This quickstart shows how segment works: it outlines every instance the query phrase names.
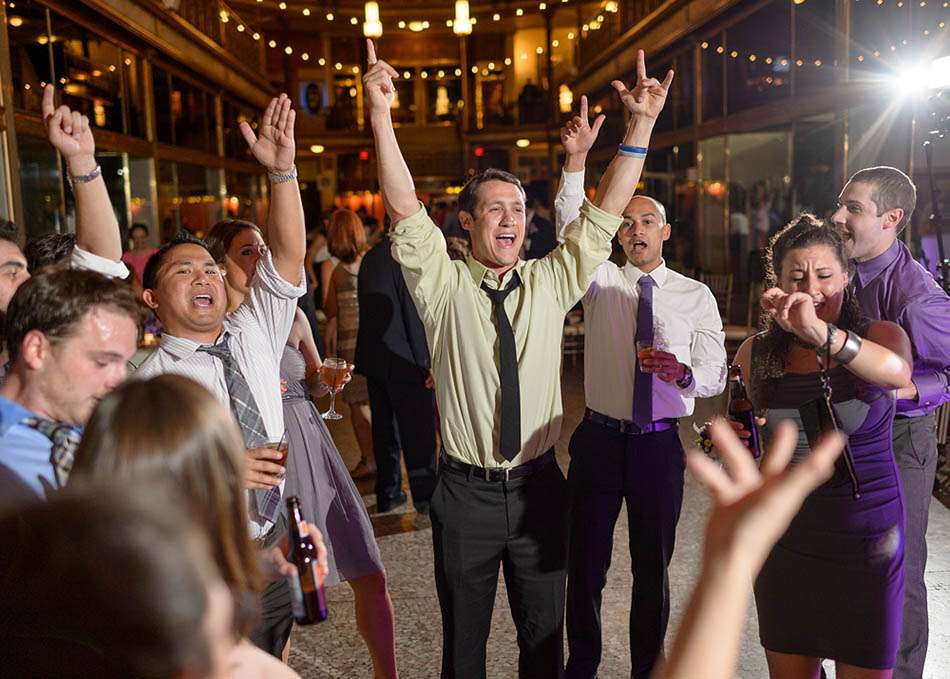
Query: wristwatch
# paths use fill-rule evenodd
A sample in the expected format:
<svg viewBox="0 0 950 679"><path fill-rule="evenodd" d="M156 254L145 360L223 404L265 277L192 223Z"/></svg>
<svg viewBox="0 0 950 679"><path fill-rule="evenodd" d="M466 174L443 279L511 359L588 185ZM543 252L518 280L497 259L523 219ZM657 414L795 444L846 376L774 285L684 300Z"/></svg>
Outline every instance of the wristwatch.
<svg viewBox="0 0 950 679"><path fill-rule="evenodd" d="M692 371L689 366L684 364L684 375L682 379L676 381L676 385L681 389L687 389L692 385L694 380Z"/></svg>

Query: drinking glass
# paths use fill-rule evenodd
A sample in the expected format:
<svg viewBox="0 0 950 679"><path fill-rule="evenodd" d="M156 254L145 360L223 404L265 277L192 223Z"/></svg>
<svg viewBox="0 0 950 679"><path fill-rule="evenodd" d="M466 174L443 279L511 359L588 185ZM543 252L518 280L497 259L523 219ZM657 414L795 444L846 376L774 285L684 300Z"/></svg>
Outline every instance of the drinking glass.
<svg viewBox="0 0 950 679"><path fill-rule="evenodd" d="M278 442L268 442L265 447L272 449L280 453L282 457L280 460L274 460L273 462L285 468L286 466L289 448L289 444L287 440L286 431Z"/></svg>
<svg viewBox="0 0 950 679"><path fill-rule="evenodd" d="M330 391L331 399L329 410L321 416L327 420L337 420L342 419L342 415L335 411L335 396L345 385L344 381L348 372L348 363L343 359L335 357L329 357L324 360L320 378Z"/></svg>

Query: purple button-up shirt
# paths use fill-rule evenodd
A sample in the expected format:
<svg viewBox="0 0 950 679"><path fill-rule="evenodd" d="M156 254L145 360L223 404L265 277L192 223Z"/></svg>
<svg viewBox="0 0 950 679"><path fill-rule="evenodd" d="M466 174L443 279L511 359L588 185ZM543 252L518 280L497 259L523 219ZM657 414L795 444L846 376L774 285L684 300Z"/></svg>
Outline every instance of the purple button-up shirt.
<svg viewBox="0 0 950 679"><path fill-rule="evenodd" d="M900 325L908 335L912 346L913 364L913 381L918 391L918 400L898 400L897 413L908 418L931 412L950 399L950 298L940 287L930 273L914 260L909 250L900 240L896 240L884 253L868 261L856 263L856 278L854 282L857 299L863 311L872 319L892 321Z"/></svg>

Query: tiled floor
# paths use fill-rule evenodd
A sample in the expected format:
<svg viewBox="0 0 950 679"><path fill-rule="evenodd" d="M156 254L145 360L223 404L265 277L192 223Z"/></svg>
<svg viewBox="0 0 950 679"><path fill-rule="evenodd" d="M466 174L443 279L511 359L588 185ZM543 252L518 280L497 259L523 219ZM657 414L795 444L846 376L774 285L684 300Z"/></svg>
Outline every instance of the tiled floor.
<svg viewBox="0 0 950 679"><path fill-rule="evenodd" d="M417 524L414 514L405 507L389 515L372 516L387 571L396 617L398 659L401 676L407 679L438 678L441 647L440 613L432 574L431 530ZM352 593L345 584L329 590L330 620L312 628L297 628L292 638L291 665L306 679L372 677L371 664L355 625ZM933 500L928 535L930 550L927 579L929 589L931 633L926 679L950 677L950 510ZM631 580L628 557L625 551L627 528L623 511L616 530L614 558L603 600L604 650L599 677L610 679L629 676L627 629ZM709 503L704 491L688 476L670 576L672 603L670 638L675 632L698 570L703 527ZM503 581L500 577L488 653L488 677L500 679L516 676L517 649ZM566 368L564 378L565 422L558 448L559 461L566 471L566 445L583 412L583 389L581 368ZM755 613L750 603L738 670L739 677L756 678L767 676L764 654L758 643ZM348 417L331 428L349 467L354 466L359 456ZM703 421L709 413L722 409L722 402L717 399L698 404L696 421ZM363 482L361 489L372 513L374 502L371 485ZM683 442L694 439L689 423L683 422Z"/></svg>

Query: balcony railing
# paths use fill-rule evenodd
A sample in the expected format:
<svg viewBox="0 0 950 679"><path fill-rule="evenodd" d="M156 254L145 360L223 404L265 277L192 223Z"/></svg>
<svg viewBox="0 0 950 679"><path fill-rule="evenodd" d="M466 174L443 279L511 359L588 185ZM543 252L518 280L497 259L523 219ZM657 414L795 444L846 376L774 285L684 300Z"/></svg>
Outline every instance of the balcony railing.
<svg viewBox="0 0 950 679"><path fill-rule="evenodd" d="M175 12L185 21L210 38L242 63L248 64L257 71L264 72L265 68L263 45L266 41L263 35L258 34L258 40L253 39L254 29L246 25L238 14L224 0L179 0Z"/></svg>
<svg viewBox="0 0 950 679"><path fill-rule="evenodd" d="M593 15L583 17L589 30L581 31L579 51L579 68L584 69L610 49L622 35L659 8L669 0L628 0L618 3L618 12L608 12L599 7ZM604 21L597 21L598 16L602 16Z"/></svg>

